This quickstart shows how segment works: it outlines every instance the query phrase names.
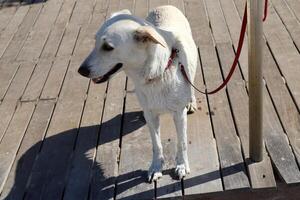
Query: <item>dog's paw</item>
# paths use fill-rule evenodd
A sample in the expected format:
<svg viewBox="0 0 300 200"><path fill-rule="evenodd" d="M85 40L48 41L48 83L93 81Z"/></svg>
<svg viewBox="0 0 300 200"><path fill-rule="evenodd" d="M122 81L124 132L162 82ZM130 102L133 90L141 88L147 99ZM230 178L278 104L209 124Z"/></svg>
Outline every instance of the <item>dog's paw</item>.
<svg viewBox="0 0 300 200"><path fill-rule="evenodd" d="M175 169L175 173L178 177L180 179L184 178L186 175L190 173L190 170L188 166L187 168L184 164L180 164L178 165L177 165Z"/></svg>
<svg viewBox="0 0 300 200"><path fill-rule="evenodd" d="M197 106L196 102L191 102L186 106L187 110L187 114L194 114L192 113L196 112L197 108Z"/></svg>
<svg viewBox="0 0 300 200"><path fill-rule="evenodd" d="M158 171L159 172L153 172L155 171L151 172L149 170L148 175L148 182L153 183L151 182L156 181L162 177L162 172Z"/></svg>
<svg viewBox="0 0 300 200"><path fill-rule="evenodd" d="M160 178L162 177L162 172L163 160L158 160L160 161L153 161L148 171L148 182L150 182L150 183L154 181L156 181Z"/></svg>

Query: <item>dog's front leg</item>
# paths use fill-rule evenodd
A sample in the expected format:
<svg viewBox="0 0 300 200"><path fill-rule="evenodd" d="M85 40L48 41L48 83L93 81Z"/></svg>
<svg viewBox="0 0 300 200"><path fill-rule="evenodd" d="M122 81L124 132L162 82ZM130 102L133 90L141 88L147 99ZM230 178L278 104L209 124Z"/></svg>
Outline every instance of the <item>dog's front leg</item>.
<svg viewBox="0 0 300 200"><path fill-rule="evenodd" d="M163 156L163 152L160 135L159 118L158 114L156 114L150 111L144 111L144 115L148 126L149 128L152 141L153 151L153 160L148 172L148 181L150 182L155 181L161 177L162 177L162 169L164 160Z"/></svg>
<svg viewBox="0 0 300 200"><path fill-rule="evenodd" d="M179 110L176 112L174 112L173 116L176 128L177 134L177 151L176 162L177 166L176 167L175 172L178 176L180 179L187 175L186 174L190 173L190 171L187 153L187 108L182 108L184 109Z"/></svg>

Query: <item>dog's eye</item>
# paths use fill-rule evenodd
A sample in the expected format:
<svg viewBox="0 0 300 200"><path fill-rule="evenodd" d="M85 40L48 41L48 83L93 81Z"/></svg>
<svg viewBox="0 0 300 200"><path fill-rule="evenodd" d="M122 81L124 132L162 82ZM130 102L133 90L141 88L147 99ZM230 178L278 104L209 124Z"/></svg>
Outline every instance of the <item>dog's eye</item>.
<svg viewBox="0 0 300 200"><path fill-rule="evenodd" d="M111 51L115 48L113 47L107 43L104 43L102 46L102 50L107 51Z"/></svg>

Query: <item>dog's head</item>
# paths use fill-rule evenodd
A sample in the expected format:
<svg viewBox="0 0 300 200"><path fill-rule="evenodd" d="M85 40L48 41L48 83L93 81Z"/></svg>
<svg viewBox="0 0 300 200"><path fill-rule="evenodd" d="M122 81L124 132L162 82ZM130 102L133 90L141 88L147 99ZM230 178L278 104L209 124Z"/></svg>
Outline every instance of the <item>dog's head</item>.
<svg viewBox="0 0 300 200"><path fill-rule="evenodd" d="M122 68L131 67L143 66L148 56L147 49L149 43L161 45L165 47L166 43L159 33L155 29L155 28L138 18L132 16L128 10L124 10L117 13L113 14L111 18L104 23L97 33L95 38L96 40L94 49L81 65L78 71L81 75L92 79L94 83L101 83L108 80L112 75L122 70Z"/></svg>

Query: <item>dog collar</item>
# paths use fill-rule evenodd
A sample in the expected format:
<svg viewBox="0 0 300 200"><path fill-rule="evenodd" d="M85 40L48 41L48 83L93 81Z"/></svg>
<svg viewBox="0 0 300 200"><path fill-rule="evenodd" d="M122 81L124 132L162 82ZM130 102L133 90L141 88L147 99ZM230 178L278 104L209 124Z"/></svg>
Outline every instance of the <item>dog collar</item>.
<svg viewBox="0 0 300 200"><path fill-rule="evenodd" d="M171 67L173 62L177 55L179 51L180 50L176 49L173 48L171 52L171 54L168 60L167 66L166 67L164 71L167 71ZM154 78L153 79L149 79L148 78L147 83L150 83L157 79L158 78Z"/></svg>

